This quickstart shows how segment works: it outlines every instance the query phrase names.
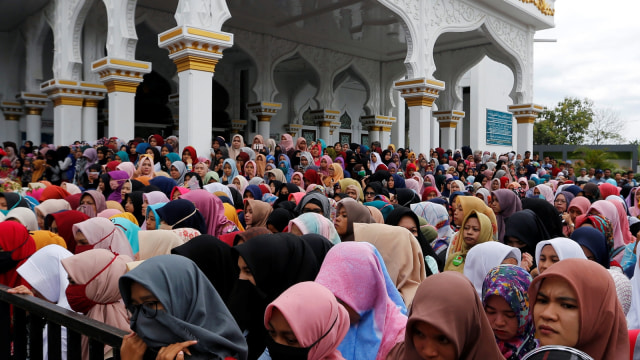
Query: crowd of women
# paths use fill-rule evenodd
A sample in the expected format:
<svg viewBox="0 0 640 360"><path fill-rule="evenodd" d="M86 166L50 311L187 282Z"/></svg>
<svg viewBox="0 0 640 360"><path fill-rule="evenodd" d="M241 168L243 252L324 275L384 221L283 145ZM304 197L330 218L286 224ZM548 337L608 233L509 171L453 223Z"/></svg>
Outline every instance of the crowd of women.
<svg viewBox="0 0 640 360"><path fill-rule="evenodd" d="M453 151L439 148L418 156L409 150L337 143L332 146L284 134L279 142L256 135L248 146L237 133L230 141L217 136L205 157L190 146L179 147L178 138L155 135L125 143L116 138L68 146L3 144L3 190L0 194L0 283L11 288L8 292L37 297L129 332L118 351L123 359L523 359L554 351L585 359L633 359L640 325L640 278L635 277L640 188L576 182L561 174L552 178L541 164L519 154L493 154L464 147ZM88 358L88 339L82 337L83 358ZM105 359L113 357L113 349L105 345ZM66 358L66 333L62 331L62 349Z"/></svg>

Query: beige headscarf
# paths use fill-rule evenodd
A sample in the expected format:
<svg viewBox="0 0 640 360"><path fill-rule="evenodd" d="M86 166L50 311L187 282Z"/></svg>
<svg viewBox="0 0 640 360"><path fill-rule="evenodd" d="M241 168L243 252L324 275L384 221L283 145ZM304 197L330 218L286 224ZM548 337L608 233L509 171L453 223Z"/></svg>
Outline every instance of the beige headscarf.
<svg viewBox="0 0 640 360"><path fill-rule="evenodd" d="M424 261L424 257L420 245L415 237L407 229L402 227L383 224L370 224L354 223L354 240L357 242L367 242L373 244L382 256L390 277L403 298L406 305L409 307L413 300L417 289L420 284L426 277L426 271Z"/></svg>
<svg viewBox="0 0 640 360"><path fill-rule="evenodd" d="M270 204L262 201L256 200L245 200L245 208L247 203L249 204L252 210L252 222L251 227L265 227L269 216L273 210Z"/></svg>
<svg viewBox="0 0 640 360"><path fill-rule="evenodd" d="M126 264L133 260L129 257L124 255L115 255L107 249L93 249L64 259L60 261L72 280L77 284L88 284L85 291L87 297L97 303L86 315L93 319L121 329L128 332L130 331L128 315L120 294L118 280L127 271ZM83 358L88 358L88 337L82 336ZM107 354L112 348L105 345L104 353ZM93 281L89 281L98 274Z"/></svg>
<svg viewBox="0 0 640 360"><path fill-rule="evenodd" d="M172 249L185 243L182 237L172 230L148 230L146 231L139 231L138 236L139 249L138 256L138 260L145 260L155 256L170 254Z"/></svg>

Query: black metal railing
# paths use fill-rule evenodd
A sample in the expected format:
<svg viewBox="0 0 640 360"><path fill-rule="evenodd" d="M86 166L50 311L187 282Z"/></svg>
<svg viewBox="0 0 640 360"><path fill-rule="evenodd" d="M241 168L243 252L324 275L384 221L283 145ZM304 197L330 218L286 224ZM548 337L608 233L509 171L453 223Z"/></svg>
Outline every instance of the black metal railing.
<svg viewBox="0 0 640 360"><path fill-rule="evenodd" d="M82 360L81 341L81 335L89 337L89 359L94 360L104 360L104 345L113 346L114 359L120 359L119 349L121 345L123 337L127 332L60 307L32 296L10 294L7 287L0 284L0 359L13 359L20 360L29 358L31 360L42 359L44 346L42 334L45 325L47 325L47 351L49 360L61 360L61 327L65 327L67 332L67 360Z"/></svg>

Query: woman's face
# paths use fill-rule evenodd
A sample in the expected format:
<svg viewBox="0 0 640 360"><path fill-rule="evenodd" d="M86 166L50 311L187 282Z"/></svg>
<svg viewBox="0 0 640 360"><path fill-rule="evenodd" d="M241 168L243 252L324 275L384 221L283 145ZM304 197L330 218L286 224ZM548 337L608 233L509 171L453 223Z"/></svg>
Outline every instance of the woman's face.
<svg viewBox="0 0 640 360"><path fill-rule="evenodd" d="M387 187L390 189L393 189L395 186L395 180L392 175L391 178L390 176L387 183Z"/></svg>
<svg viewBox="0 0 640 360"><path fill-rule="evenodd" d="M346 208L342 205L340 209L338 212L334 221L334 226L337 232L340 236L346 235L347 234L348 222L348 217Z"/></svg>
<svg viewBox="0 0 640 360"><path fill-rule="evenodd" d="M456 347L452 341L446 337L445 333L430 324L423 321L418 321L414 323L412 331L412 338L413 344L421 359L453 360L458 359Z"/></svg>
<svg viewBox="0 0 640 360"><path fill-rule="evenodd" d="M235 149L239 149L241 147L242 143L239 136L235 136L232 141L232 147Z"/></svg>
<svg viewBox="0 0 640 360"><path fill-rule="evenodd" d="M300 158L300 163L302 166L302 167L306 168L309 164L309 160L304 156Z"/></svg>
<svg viewBox="0 0 640 360"><path fill-rule="evenodd" d="M192 159L190 152L188 150L184 150L182 156L182 160L186 165L190 159L191 161Z"/></svg>
<svg viewBox="0 0 640 360"><path fill-rule="evenodd" d="M461 204L461 203L456 201L454 205L452 206L454 223L457 226L462 226L462 223L464 219L464 215L463 208Z"/></svg>
<svg viewBox="0 0 640 360"><path fill-rule="evenodd" d="M321 168L326 169L327 167L327 161L324 159L322 159L320 163L321 164Z"/></svg>
<svg viewBox="0 0 640 360"><path fill-rule="evenodd" d="M234 179L232 183L239 189L240 189L241 185L240 181L238 177L234 178Z"/></svg>
<svg viewBox="0 0 640 360"><path fill-rule="evenodd" d="M248 176L253 177L255 174L255 169L253 163L247 163L245 167L245 175Z"/></svg>
<svg viewBox="0 0 640 360"><path fill-rule="evenodd" d="M329 176L333 177L334 175L335 177L335 171L333 166L332 166L328 168L328 172Z"/></svg>
<svg viewBox="0 0 640 360"><path fill-rule="evenodd" d="M97 150L97 159L99 160L103 160L105 156L104 152L101 150Z"/></svg>
<svg viewBox="0 0 640 360"><path fill-rule="evenodd" d="M470 217L467 221L464 226L463 231L464 241L468 248L475 246L478 242L479 237L481 228L480 229L480 224L478 219L474 217Z"/></svg>
<svg viewBox="0 0 640 360"><path fill-rule="evenodd" d="M155 214L153 211L149 211L148 214L146 221L147 223L147 229L154 230L156 229L156 219Z"/></svg>
<svg viewBox="0 0 640 360"><path fill-rule="evenodd" d="M251 227L252 223L252 213L253 215L252 209L249 203L247 202L245 206L245 212L244 214L245 218L245 222L247 226L247 228Z"/></svg>
<svg viewBox="0 0 640 360"><path fill-rule="evenodd" d="M136 306L140 305L149 308L159 310L164 310L165 308L155 296L148 290L142 285L136 282L132 282L131 287L131 305Z"/></svg>
<svg viewBox="0 0 640 360"><path fill-rule="evenodd" d="M162 156L166 156L169 152L168 148L165 146L164 145L161 149L161 154Z"/></svg>
<svg viewBox="0 0 640 360"><path fill-rule="evenodd" d="M124 207L126 212L134 214L134 206L132 202L131 198L127 198L126 202Z"/></svg>
<svg viewBox="0 0 640 360"><path fill-rule="evenodd" d="M499 214L501 211L501 207L496 196L493 196L491 201L489 205L495 214Z"/></svg>
<svg viewBox="0 0 640 360"><path fill-rule="evenodd" d="M461 191L460 187L459 186L456 182L452 182L450 186L451 193L452 192Z"/></svg>
<svg viewBox="0 0 640 360"><path fill-rule="evenodd" d="M481 183L481 184L483 187L486 186L487 181L488 183L488 178L484 177Z"/></svg>
<svg viewBox="0 0 640 360"><path fill-rule="evenodd" d="M149 140L150 147L151 146L157 146L157 142L155 138L156 137L151 137Z"/></svg>
<svg viewBox="0 0 640 360"><path fill-rule="evenodd" d="M561 214L567 211L567 204L566 197L562 194L558 194L555 199L554 202L554 206L558 211Z"/></svg>
<svg viewBox="0 0 640 360"><path fill-rule="evenodd" d="M540 258L538 262L538 268L540 275L547 269L554 264L560 261L560 260L555 250L552 245L547 245L542 248L540 255Z"/></svg>
<svg viewBox="0 0 640 360"><path fill-rule="evenodd" d="M504 298L498 295L491 295L486 301L485 307L485 312L490 323L495 336L498 340L507 341L513 339L518 333L518 319L514 311Z"/></svg>
<svg viewBox="0 0 640 360"><path fill-rule="evenodd" d="M232 172L232 169L230 164L229 163L225 163L223 167L223 171L225 176L231 176Z"/></svg>
<svg viewBox="0 0 640 360"><path fill-rule="evenodd" d="M97 213L97 210L96 205L94 200L89 194L83 196L80 202L80 205L85 205L93 207L95 213Z"/></svg>
<svg viewBox="0 0 640 360"><path fill-rule="evenodd" d="M40 229L45 229L45 218L40 210L36 208L35 211L37 218L37 222ZM3 197L2 199L4 199Z"/></svg>
<svg viewBox="0 0 640 360"><path fill-rule="evenodd" d="M581 210L574 206L569 208L569 212L571 219L572 222L575 223L575 218L576 220L577 216L582 215L582 214Z"/></svg>
<svg viewBox="0 0 640 360"><path fill-rule="evenodd" d="M465 168L465 164L463 163L458 163L457 167L457 171L459 172L463 172Z"/></svg>
<svg viewBox="0 0 640 360"><path fill-rule="evenodd" d="M391 153L385 153L384 159L386 160L384 161L390 161L391 159Z"/></svg>
<svg viewBox="0 0 640 360"><path fill-rule="evenodd" d="M297 176L293 176L291 182L297 186L301 187L301 180L299 175L295 175Z"/></svg>
<svg viewBox="0 0 640 360"><path fill-rule="evenodd" d="M170 171L170 175L174 180L178 180L180 177L180 173L176 167L175 166L171 166Z"/></svg>
<svg viewBox="0 0 640 360"><path fill-rule="evenodd" d="M291 327L282 313L278 309L274 307L272 311L271 317L269 320L267 328L268 333L275 342L281 345L296 348L302 347L298 341Z"/></svg>
<svg viewBox="0 0 640 360"><path fill-rule="evenodd" d="M148 176L152 173L153 169L153 164L152 164L150 159L146 158L145 158L141 166L141 175L146 176Z"/></svg>
<svg viewBox="0 0 640 360"><path fill-rule="evenodd" d="M312 147L311 149L311 153L314 158L317 157L318 157L319 153L319 149L316 147Z"/></svg>
<svg viewBox="0 0 640 360"><path fill-rule="evenodd" d="M373 201L375 196L376 196L376 192L372 189L374 188L366 188L365 191L364 196L365 194L365 202L369 202Z"/></svg>
<svg viewBox="0 0 640 360"><path fill-rule="evenodd" d="M100 178L99 181L98 185L98 189L99 191L104 193L105 189L105 184L102 178Z"/></svg>
<svg viewBox="0 0 640 360"><path fill-rule="evenodd" d="M346 190L347 197L348 196L353 199L357 201L359 200L358 194L357 190L353 189L354 188L350 188Z"/></svg>
<svg viewBox="0 0 640 360"><path fill-rule="evenodd" d="M533 316L536 329L536 336L540 341L540 346L551 345L562 345L570 347L574 347L577 343L579 338L580 320L580 314L577 294L567 281L558 277L550 277L543 280L540 287L533 310Z"/></svg>
<svg viewBox="0 0 640 360"><path fill-rule="evenodd" d="M377 162L377 155L373 153L371 155L371 160L373 163Z"/></svg>
<svg viewBox="0 0 640 360"><path fill-rule="evenodd" d="M533 191L533 193L535 196L539 196L540 195L540 191L536 186Z"/></svg>
<svg viewBox="0 0 640 360"><path fill-rule="evenodd" d="M153 150L151 148L147 148L145 152L145 154L153 156L154 154Z"/></svg>
<svg viewBox="0 0 640 360"><path fill-rule="evenodd" d="M397 225L398 226L403 227L407 229L411 232L414 237L418 237L418 228L415 223L413 219L409 216L405 216L400 219L400 220Z"/></svg>
<svg viewBox="0 0 640 360"><path fill-rule="evenodd" d="M206 174L207 170L207 166L203 163L197 163L194 168L194 172L198 174L201 178L204 178Z"/></svg>
<svg viewBox="0 0 640 360"><path fill-rule="evenodd" d="M500 187L500 182L498 181L492 181L491 187L492 191L495 191L499 189Z"/></svg>
<svg viewBox="0 0 640 360"><path fill-rule="evenodd" d="M510 236L505 238L505 244L509 246L514 247L521 249L525 248L527 245L527 244L518 239Z"/></svg>
<svg viewBox="0 0 640 360"><path fill-rule="evenodd" d="M241 255L238 257L239 279L242 280L246 280L250 282L254 285L256 285L255 279L249 267L246 262Z"/></svg>

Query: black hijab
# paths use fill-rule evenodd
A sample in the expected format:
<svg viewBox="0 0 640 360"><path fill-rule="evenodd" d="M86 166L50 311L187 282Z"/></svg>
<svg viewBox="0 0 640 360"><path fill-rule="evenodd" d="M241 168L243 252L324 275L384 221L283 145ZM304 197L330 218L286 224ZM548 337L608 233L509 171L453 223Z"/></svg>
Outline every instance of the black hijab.
<svg viewBox="0 0 640 360"><path fill-rule="evenodd" d="M126 205L128 199L131 199L134 209L133 216L135 217L139 224L143 224L145 220L145 214L142 213L143 197L144 192L140 191L133 191L125 195L121 204L124 208Z"/></svg>
<svg viewBox="0 0 640 360"><path fill-rule="evenodd" d="M308 233L299 237L302 239L310 246L313 251L316 258L317 262L321 265L326 255L333 245L328 239L321 235L313 233Z"/></svg>
<svg viewBox="0 0 640 360"><path fill-rule="evenodd" d="M192 228L198 230L202 234L207 234L207 226L204 218L191 201L184 199L177 199L169 202L164 206L156 210L157 213L163 221L169 225L174 229L185 228Z"/></svg>
<svg viewBox="0 0 640 360"><path fill-rule="evenodd" d="M540 219L532 209L526 209L515 213L505 220L505 232L504 236L505 242L509 237L513 237L526 244L526 247L522 248L520 252L528 252L535 260L535 252L537 244L541 241L550 239L548 231Z"/></svg>
<svg viewBox="0 0 640 360"><path fill-rule="evenodd" d="M538 217L547 230L549 238L559 237L563 237L561 216L554 206L544 199L534 198L526 198L522 200L522 208L532 210Z"/></svg>
<svg viewBox="0 0 640 360"><path fill-rule="evenodd" d="M195 237L186 243L171 250L171 253L187 257L193 261L205 275L216 289L225 303L227 303L229 295L238 276L238 268L231 253L231 247L217 238L210 235L206 234Z"/></svg>

